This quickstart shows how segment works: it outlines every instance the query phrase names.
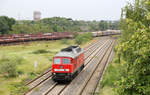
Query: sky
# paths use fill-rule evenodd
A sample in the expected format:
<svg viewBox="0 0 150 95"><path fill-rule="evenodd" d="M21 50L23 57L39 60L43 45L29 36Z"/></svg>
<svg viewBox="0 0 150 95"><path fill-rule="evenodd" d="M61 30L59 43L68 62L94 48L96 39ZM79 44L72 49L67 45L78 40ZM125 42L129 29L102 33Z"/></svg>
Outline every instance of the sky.
<svg viewBox="0 0 150 95"><path fill-rule="evenodd" d="M28 20L32 20L33 18L33 12L35 11L39 11L42 13L41 17L44 18L53 17L55 16L60 17L64 17L71 18L75 20L98 20L96 21L103 20L119 20L120 18L121 12L121 8L123 8L126 4L127 3L126 0L0 0L0 16L6 15L4 16L12 17L18 20L22 20L23 19Z"/></svg>

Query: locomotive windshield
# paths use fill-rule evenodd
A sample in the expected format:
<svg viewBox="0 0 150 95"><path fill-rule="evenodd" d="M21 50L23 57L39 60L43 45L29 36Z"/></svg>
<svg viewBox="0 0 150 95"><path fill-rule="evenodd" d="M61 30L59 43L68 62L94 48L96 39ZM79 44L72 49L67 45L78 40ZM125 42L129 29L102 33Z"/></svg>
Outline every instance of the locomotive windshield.
<svg viewBox="0 0 150 95"><path fill-rule="evenodd" d="M54 64L61 64L61 59L60 58L56 58L54 61Z"/></svg>
<svg viewBox="0 0 150 95"><path fill-rule="evenodd" d="M63 60L63 64L69 64L70 62L70 60L65 58Z"/></svg>

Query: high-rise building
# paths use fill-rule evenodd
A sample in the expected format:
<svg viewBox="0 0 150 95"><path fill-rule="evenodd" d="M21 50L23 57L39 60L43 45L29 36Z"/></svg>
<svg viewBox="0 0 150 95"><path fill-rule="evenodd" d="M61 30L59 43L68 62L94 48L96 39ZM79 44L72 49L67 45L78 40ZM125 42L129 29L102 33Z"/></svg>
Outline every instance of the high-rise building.
<svg viewBox="0 0 150 95"><path fill-rule="evenodd" d="M34 21L36 21L40 20L41 16L41 12L39 11L34 11L33 16Z"/></svg>

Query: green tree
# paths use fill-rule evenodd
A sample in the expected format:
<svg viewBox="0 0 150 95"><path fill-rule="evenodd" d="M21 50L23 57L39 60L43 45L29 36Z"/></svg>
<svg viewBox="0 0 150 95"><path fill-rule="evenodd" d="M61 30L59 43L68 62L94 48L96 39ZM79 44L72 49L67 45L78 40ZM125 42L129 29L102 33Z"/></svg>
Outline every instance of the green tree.
<svg viewBox="0 0 150 95"><path fill-rule="evenodd" d="M102 22L101 20L99 24L99 28L102 32L103 31L108 29L108 23L107 22L102 20Z"/></svg>
<svg viewBox="0 0 150 95"><path fill-rule="evenodd" d="M21 24L16 24L12 26L12 29L11 34L24 34L33 33L33 25Z"/></svg>
<svg viewBox="0 0 150 95"><path fill-rule="evenodd" d="M150 45L149 47L150 41L150 33L149 22L150 4L150 0L134 0L136 1L132 4L128 4L123 10L123 14L122 16L121 23L122 35L121 42L118 46L117 54L119 55L121 59L121 64L123 61L125 68L126 69L122 71L123 73L121 79L118 81L116 87L117 85L116 92L120 95L149 95L150 91L150 76L149 78L150 72Z"/></svg>
<svg viewBox="0 0 150 95"><path fill-rule="evenodd" d="M80 45L90 40L92 40L92 33L84 33L86 34L81 34L76 36L75 39L75 43L79 45Z"/></svg>
<svg viewBox="0 0 150 95"><path fill-rule="evenodd" d="M118 29L118 22L116 21L115 23L111 21L93 21L73 20L70 18L58 17L46 18L42 19L39 21L24 20L16 21L12 18L8 18L8 17L3 16L1 17L0 18L0 34L17 34L21 33L22 34L31 33L35 33L52 32L87 32L103 30L112 29Z"/></svg>
<svg viewBox="0 0 150 95"><path fill-rule="evenodd" d="M9 34L9 31L11 31L12 25L15 24L15 20L13 18L9 18L6 16L0 16L0 34Z"/></svg>

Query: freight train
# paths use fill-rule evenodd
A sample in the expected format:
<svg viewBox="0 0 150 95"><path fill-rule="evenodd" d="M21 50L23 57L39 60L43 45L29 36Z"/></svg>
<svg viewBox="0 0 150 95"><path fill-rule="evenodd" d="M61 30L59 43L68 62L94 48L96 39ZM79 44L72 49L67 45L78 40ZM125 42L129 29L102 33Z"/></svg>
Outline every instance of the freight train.
<svg viewBox="0 0 150 95"><path fill-rule="evenodd" d="M6 35L1 35L0 38L0 44L7 44L11 43L26 42L32 41L45 40L54 40L66 38L73 38L73 36L71 32L55 32L51 33L45 33L31 34L20 34Z"/></svg>
<svg viewBox="0 0 150 95"><path fill-rule="evenodd" d="M20 34L4 35L0 35L0 44L7 44L11 43L26 42L31 41L46 40L54 40L68 38L73 38L73 33L71 32L54 32L52 33L46 33L30 34ZM119 30L106 30L108 31L104 31L90 32L91 33L92 33L94 37L102 36L113 35L117 35L121 33ZM78 34L89 33L87 32L81 32Z"/></svg>
<svg viewBox="0 0 150 95"><path fill-rule="evenodd" d="M63 80L64 81L71 81L84 67L84 53L82 49L78 46L72 46L68 47L64 49L63 49L53 57L52 70L52 76L53 76L52 78L53 80L58 82Z"/></svg>
<svg viewBox="0 0 150 95"><path fill-rule="evenodd" d="M117 35L121 34L120 30L109 30L105 31L100 31L92 32L92 33L94 37L104 36L113 35Z"/></svg>

